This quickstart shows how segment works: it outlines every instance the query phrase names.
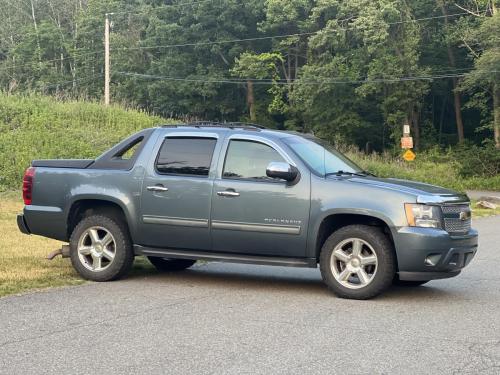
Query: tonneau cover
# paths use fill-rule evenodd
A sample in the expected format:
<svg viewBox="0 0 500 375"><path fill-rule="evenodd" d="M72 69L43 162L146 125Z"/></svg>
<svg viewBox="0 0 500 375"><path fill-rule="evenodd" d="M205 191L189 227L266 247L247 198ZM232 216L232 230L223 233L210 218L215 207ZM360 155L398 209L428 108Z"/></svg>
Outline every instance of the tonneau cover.
<svg viewBox="0 0 500 375"><path fill-rule="evenodd" d="M32 160L32 167L39 167L60 168L66 168L83 169L87 168L95 162L91 159L51 159L47 160Z"/></svg>

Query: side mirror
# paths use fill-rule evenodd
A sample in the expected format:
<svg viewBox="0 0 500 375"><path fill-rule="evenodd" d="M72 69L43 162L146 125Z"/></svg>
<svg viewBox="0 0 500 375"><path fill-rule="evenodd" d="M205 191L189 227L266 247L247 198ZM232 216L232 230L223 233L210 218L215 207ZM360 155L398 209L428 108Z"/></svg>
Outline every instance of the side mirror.
<svg viewBox="0 0 500 375"><path fill-rule="evenodd" d="M283 162L270 162L266 170L266 176L273 178L277 178L285 180L289 182L293 181L297 178L298 174L298 170L296 167L292 166L287 163Z"/></svg>

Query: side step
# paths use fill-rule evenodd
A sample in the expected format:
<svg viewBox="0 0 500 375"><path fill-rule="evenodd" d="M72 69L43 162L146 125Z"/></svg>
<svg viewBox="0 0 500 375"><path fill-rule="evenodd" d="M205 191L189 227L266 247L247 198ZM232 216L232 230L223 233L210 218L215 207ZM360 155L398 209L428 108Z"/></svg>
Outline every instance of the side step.
<svg viewBox="0 0 500 375"><path fill-rule="evenodd" d="M295 258L266 256L256 256L244 254L219 253L199 251L185 250L165 249L145 247L138 245L134 245L135 255L141 255L171 258L188 259L227 262L266 265L315 268L317 267L317 262L315 258Z"/></svg>

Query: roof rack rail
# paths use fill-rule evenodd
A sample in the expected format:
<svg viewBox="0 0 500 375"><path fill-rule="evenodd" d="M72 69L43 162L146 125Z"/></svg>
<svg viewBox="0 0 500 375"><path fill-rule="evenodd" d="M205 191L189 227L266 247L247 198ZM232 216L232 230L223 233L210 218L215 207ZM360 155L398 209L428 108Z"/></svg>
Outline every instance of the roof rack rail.
<svg viewBox="0 0 500 375"><path fill-rule="evenodd" d="M264 126L256 124L251 123L237 122L227 122L205 121L196 121L192 122L177 124L166 124L161 127L194 127L198 128L203 127L214 127L235 129L235 128L239 129L256 130L266 129Z"/></svg>

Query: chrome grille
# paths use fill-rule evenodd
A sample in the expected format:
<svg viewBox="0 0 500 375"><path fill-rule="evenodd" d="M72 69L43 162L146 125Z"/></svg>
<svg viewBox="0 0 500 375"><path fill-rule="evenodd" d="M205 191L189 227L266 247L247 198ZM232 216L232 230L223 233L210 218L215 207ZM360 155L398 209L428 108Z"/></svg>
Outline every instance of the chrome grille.
<svg viewBox="0 0 500 375"><path fill-rule="evenodd" d="M462 204L458 205L452 205L442 206L442 210L443 214L445 230L450 233L465 233L469 231L471 227L470 208L469 204ZM470 216L464 220L460 219L460 216L462 212L466 213Z"/></svg>

